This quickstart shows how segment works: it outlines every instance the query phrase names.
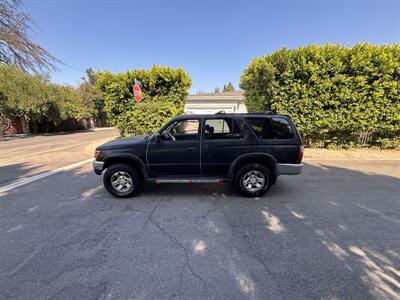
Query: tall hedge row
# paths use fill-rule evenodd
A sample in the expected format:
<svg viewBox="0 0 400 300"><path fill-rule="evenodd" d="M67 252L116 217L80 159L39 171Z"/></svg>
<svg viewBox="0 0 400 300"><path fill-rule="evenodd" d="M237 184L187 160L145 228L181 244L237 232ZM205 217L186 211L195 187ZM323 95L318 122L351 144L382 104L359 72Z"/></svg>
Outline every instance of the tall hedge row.
<svg viewBox="0 0 400 300"><path fill-rule="evenodd" d="M400 45L374 45L366 43L350 47L328 44L322 46L312 45L291 50L284 48L269 55L254 59L244 71L241 77L240 86L245 92L247 110L251 112L270 110L291 116L307 143L327 143L340 144L357 143L361 133L367 133L374 138L371 143L378 138L386 137L395 138L399 136L400 130Z"/></svg>
<svg viewBox="0 0 400 300"><path fill-rule="evenodd" d="M134 70L116 74L106 71L98 78L97 85L102 92L104 97L106 110L114 126L120 129L121 135L135 135L153 132L159 128L172 117L183 112L185 101L184 99L191 85L191 79L187 73L181 68L174 69L164 66L154 66L149 70ZM143 97L142 101L138 103L134 100L133 87L135 79L140 81L142 85Z"/></svg>
<svg viewBox="0 0 400 300"><path fill-rule="evenodd" d="M14 67L0 63L0 134L5 125L7 120L23 119L29 123L35 132L39 129L39 125L46 125L48 130L65 120L71 118L78 120L91 117L91 111L84 101L79 95L74 88L68 86L58 85L50 82L48 76L42 75L32 75L24 72ZM4 124L1 124L3 119Z"/></svg>

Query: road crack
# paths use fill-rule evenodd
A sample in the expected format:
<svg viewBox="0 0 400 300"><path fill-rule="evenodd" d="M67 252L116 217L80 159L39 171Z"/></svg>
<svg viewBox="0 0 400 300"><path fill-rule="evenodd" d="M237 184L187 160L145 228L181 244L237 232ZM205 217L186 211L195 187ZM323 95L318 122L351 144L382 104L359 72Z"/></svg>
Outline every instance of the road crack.
<svg viewBox="0 0 400 300"><path fill-rule="evenodd" d="M193 268L190 263L190 258L188 249L180 242L179 242L177 238L171 234L164 228L160 224L154 217L154 214L161 202L161 200L156 203L156 204L150 213L145 221L143 227L150 221L162 234L162 235L166 237L183 251L184 257L184 263L181 269L179 276L179 285L178 292L175 296L181 295L184 274L186 273L185 270L188 269L191 274L201 282L202 286L207 294L207 285L205 281Z"/></svg>
<svg viewBox="0 0 400 300"><path fill-rule="evenodd" d="M179 284L178 295L182 294L181 293L183 280L183 276L185 272L185 269L188 269L192 275L198 279L202 284L203 288L207 291L207 285L204 279L196 272L195 272L190 263L190 258L189 253L186 247L184 247L182 243L181 243L172 235L168 232L161 226L157 220L156 220L151 216L148 220L153 223L159 230L163 235L169 238L169 240L176 244L179 248L181 248L184 254L185 260L184 264L181 269L179 279L180 277Z"/></svg>

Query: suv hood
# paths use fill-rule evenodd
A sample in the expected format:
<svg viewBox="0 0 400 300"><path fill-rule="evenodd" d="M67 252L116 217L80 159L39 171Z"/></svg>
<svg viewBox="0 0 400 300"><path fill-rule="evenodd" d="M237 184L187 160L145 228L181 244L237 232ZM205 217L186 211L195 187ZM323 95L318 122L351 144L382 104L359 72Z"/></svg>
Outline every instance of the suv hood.
<svg viewBox="0 0 400 300"><path fill-rule="evenodd" d="M142 135L144 136L139 136L128 138L120 138L116 140L108 142L97 147L97 150L108 150L125 148L129 148L136 145L146 144L150 135Z"/></svg>

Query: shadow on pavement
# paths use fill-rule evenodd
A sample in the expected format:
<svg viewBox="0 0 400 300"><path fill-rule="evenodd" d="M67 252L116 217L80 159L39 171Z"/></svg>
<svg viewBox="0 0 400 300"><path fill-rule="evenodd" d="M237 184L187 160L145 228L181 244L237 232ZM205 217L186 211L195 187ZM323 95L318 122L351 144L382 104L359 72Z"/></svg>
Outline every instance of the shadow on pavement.
<svg viewBox="0 0 400 300"><path fill-rule="evenodd" d="M9 184L26 176L32 171L40 169L43 165L34 164L30 163L15 163L17 164L1 165L0 166L0 187Z"/></svg>
<svg viewBox="0 0 400 300"><path fill-rule="evenodd" d="M111 198L103 189L100 178L86 170L71 171L52 176L1 197L0 221L2 257L0 261L0 298L90 297L161 298L177 297L188 298L347 298L367 299L374 298L398 299L400 288L400 179L395 177L368 174L343 168L307 165L302 176L282 177L266 196L258 199L241 198L227 185L148 185L139 197L128 199Z"/></svg>
<svg viewBox="0 0 400 300"><path fill-rule="evenodd" d="M75 134L82 133L97 132L107 130L116 130L113 128L104 128L104 129L100 127L101 128L94 128L66 131L59 132L39 133L20 134L6 135L0 136L0 142L5 142L15 140L31 138L39 137L54 136L72 135Z"/></svg>

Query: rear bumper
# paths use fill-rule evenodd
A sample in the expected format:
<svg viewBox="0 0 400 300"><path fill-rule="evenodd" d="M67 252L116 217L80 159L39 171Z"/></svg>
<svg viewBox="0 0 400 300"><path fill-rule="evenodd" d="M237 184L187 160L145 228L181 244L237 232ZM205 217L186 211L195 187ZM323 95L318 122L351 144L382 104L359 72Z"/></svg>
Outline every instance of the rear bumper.
<svg viewBox="0 0 400 300"><path fill-rule="evenodd" d="M93 167L94 171L97 175L101 175L103 170L104 162L95 160L93 162Z"/></svg>
<svg viewBox="0 0 400 300"><path fill-rule="evenodd" d="M297 175L301 173L302 172L303 164L279 164L278 162L277 167L277 175Z"/></svg>

